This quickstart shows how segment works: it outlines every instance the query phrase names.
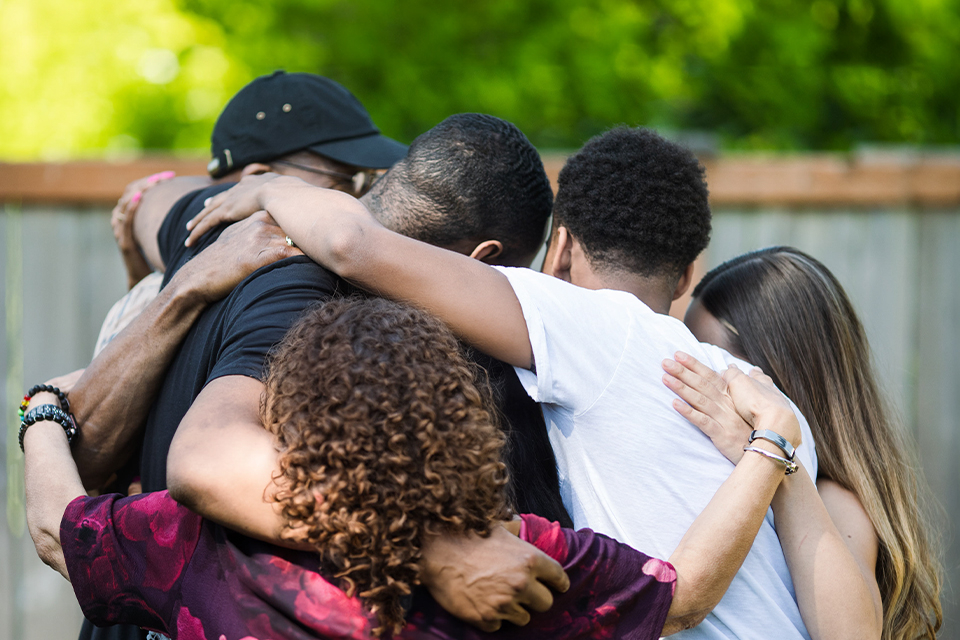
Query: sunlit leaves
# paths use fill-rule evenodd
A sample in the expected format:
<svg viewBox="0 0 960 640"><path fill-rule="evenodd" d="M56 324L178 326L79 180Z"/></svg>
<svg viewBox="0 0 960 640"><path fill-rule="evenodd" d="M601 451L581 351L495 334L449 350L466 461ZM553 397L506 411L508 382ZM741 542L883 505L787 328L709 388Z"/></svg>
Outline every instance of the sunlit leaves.
<svg viewBox="0 0 960 640"><path fill-rule="evenodd" d="M9 158L54 157L142 148L206 148L213 120L228 97L252 77L280 68L326 74L357 93L386 134L407 141L451 113L481 110L513 120L541 147L576 147L589 136L620 122L715 132L724 146L738 148L848 148L857 142L956 143L960 140L960 5L954 0L487 0L474 4L436 0L143 0L72 0L0 0L0 156Z"/></svg>

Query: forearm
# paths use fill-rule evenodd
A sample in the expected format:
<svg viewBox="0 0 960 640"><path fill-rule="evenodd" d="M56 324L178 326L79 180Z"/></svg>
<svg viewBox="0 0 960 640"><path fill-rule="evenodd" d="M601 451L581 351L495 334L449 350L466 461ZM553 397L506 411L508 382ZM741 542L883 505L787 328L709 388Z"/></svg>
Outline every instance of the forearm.
<svg viewBox="0 0 960 640"><path fill-rule="evenodd" d="M182 176L163 181L144 192L134 220L133 231L136 243L146 261L155 269L161 271L165 270L157 239L159 231L166 216L179 199L190 192L210 186L211 182L207 176Z"/></svg>
<svg viewBox="0 0 960 640"><path fill-rule="evenodd" d="M676 591L663 632L665 636L695 626L717 605L748 554L776 490L784 475L784 464L753 453L744 455L732 473L691 526L670 558L677 573Z"/></svg>
<svg viewBox="0 0 960 640"><path fill-rule="evenodd" d="M118 242L120 251L128 277L128 289L131 289L139 282L153 271L150 265L144 257L139 247L135 242Z"/></svg>
<svg viewBox="0 0 960 640"><path fill-rule="evenodd" d="M283 538L284 520L277 504L272 497L277 488L273 480L279 473L278 456L273 437L261 424L259 406L263 385L260 381L244 376L225 376L212 381L202 390L178 428L168 453L167 474L168 487L172 497L206 518L251 537L293 548L311 548Z"/></svg>
<svg viewBox="0 0 960 640"><path fill-rule="evenodd" d="M776 528L793 581L801 614L809 633L814 640L871 638L880 638L882 629L882 609L874 576L856 560L831 518L806 470L801 467L800 471L783 482L773 500Z"/></svg>
<svg viewBox="0 0 960 640"><path fill-rule="evenodd" d="M70 393L71 406L80 428L74 451L80 475L87 487L100 487L125 461L131 453L168 366L181 342L206 303L185 272L182 277L179 273L148 307L95 358Z"/></svg>
<svg viewBox="0 0 960 640"><path fill-rule="evenodd" d="M263 186L259 203L310 258L361 287L379 295L418 306L437 316L464 340L484 352L515 366L530 367L532 360L529 337L520 305L507 277L479 261L457 253L408 238L385 228L374 219L360 202L343 193L311 187L300 180L280 178Z"/></svg>
<svg viewBox="0 0 960 640"><path fill-rule="evenodd" d="M73 499L85 493L63 429L57 422L41 421L29 427L24 437L26 506L28 526L39 556L47 564L69 579L60 542L60 525L65 509ZM50 399L33 403L32 407L44 403L58 404L54 396L47 394Z"/></svg>

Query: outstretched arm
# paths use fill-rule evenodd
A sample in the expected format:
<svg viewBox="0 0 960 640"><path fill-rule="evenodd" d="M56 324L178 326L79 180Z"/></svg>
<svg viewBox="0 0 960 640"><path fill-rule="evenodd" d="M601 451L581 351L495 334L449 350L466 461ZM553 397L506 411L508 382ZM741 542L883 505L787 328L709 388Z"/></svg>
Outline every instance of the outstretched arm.
<svg viewBox="0 0 960 640"><path fill-rule="evenodd" d="M40 421L29 427L24 435L26 511L29 530L41 560L69 580L60 540L60 523L66 509L72 500L85 494L64 430L56 421ZM57 396L51 393L40 393L33 397L28 410L46 404L60 405Z"/></svg>
<svg viewBox="0 0 960 640"><path fill-rule="evenodd" d="M194 321L209 303L226 295L238 282L261 266L300 252L287 245L279 228L263 213L225 231L217 241L183 266L158 296L87 368L70 393L71 407L80 428L74 451L81 477L88 488L99 488L131 453L167 367ZM263 249L253 253L247 248L253 244Z"/></svg>
<svg viewBox="0 0 960 640"><path fill-rule="evenodd" d="M264 209L270 212L287 234L310 258L348 280L372 292L421 307L440 318L466 342L507 363L526 368L532 367L532 351L521 307L507 278L498 271L476 260L405 237L381 226L359 201L343 193L314 187L296 178L266 175L245 177L234 189L213 197L201 216L217 215L234 220L239 214Z"/></svg>
<svg viewBox="0 0 960 640"><path fill-rule="evenodd" d="M882 607L875 574L878 541L870 521L855 495L833 483L825 482L821 493L801 464L800 471L782 482L773 500L777 531L794 584L802 617L811 637L817 640L848 638L880 638L882 629ZM724 380L712 370L687 354L677 353L677 360L664 361L664 382L682 398L674 403L676 409L711 438L725 456L735 462L744 455L742 449L752 428L739 417Z"/></svg>

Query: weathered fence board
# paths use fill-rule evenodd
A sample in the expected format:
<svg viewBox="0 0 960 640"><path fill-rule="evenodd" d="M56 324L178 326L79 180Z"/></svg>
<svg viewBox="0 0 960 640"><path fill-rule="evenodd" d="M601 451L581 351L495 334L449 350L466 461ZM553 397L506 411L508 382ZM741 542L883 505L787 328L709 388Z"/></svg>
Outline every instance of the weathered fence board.
<svg viewBox="0 0 960 640"><path fill-rule="evenodd" d="M917 347L916 422L921 463L934 494L940 502L951 526L944 532L945 560L948 581L943 594L949 620L944 638L960 638L960 464L960 321L960 215L954 211L926 214L921 220L918 283L919 303Z"/></svg>

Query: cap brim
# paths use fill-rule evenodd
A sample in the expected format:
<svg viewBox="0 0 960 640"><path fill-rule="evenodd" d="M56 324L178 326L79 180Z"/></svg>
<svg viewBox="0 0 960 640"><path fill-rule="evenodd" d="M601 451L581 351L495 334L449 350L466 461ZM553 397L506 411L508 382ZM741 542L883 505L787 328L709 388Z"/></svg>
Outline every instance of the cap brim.
<svg viewBox="0 0 960 640"><path fill-rule="evenodd" d="M408 146L379 134L316 144L306 147L311 151L340 162L358 167L378 169L387 169L406 156L408 151Z"/></svg>

